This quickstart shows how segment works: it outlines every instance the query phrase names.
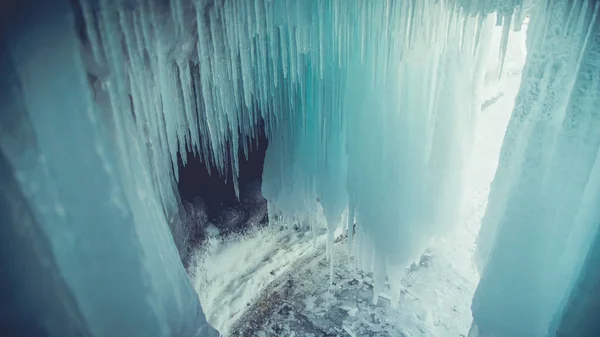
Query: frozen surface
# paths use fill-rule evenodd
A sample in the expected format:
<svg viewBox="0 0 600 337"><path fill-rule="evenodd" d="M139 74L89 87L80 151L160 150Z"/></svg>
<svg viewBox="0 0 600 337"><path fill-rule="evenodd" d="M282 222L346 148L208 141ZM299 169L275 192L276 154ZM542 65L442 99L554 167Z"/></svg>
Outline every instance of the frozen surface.
<svg viewBox="0 0 600 337"><path fill-rule="evenodd" d="M212 237L196 254L189 269L192 277L194 286L198 294L209 322L223 334L227 335L231 327L266 288L272 281L291 271L296 260L305 258L313 253L315 244L323 245L325 239L324 228L320 229L314 238L312 232L307 228L294 229L280 228L264 228L255 230L244 235L222 238Z"/></svg>
<svg viewBox="0 0 600 337"><path fill-rule="evenodd" d="M482 272L482 278L473 300L474 335L503 337L508 336L542 336L555 335L562 313L577 279L591 243L597 234L600 217L598 211L600 182L598 152L600 148L600 66L599 62L600 44L599 3L591 1L555 2L549 7L541 7L531 14L527 40L528 53L521 86L503 144L499 167L492 186L487 210L479 237L477 255ZM578 334L562 330L566 336Z"/></svg>
<svg viewBox="0 0 600 337"><path fill-rule="evenodd" d="M401 282L402 287L399 308L392 308L387 284L383 287L378 305L373 305L374 281L371 274L358 273L347 265L346 242L344 238L334 244L334 283L329 287L329 263L325 257L325 247L315 250L311 256L294 263L294 268L288 273L277 279L240 320L232 331L231 336L449 336L466 335L471 322L470 300L477 281L476 274L469 264L462 270L452 264L469 262L469 247L460 247L446 241L436 244L421 257L420 262L411 266Z"/></svg>
<svg viewBox="0 0 600 337"><path fill-rule="evenodd" d="M61 336L60 331L71 336L105 336L214 336L216 332L207 323L201 307L178 256L165 216L152 184L145 156L137 152L143 142L131 128L126 132L117 128L117 140L102 119L106 115L93 102L87 79L69 6L66 0L34 7L3 42L8 48L8 56L2 54L1 73L6 75L8 92L0 91L0 148L9 176L0 176L0 192L5 200L23 199L25 206L8 211L27 215L18 215L2 226L28 226L27 232L37 234L30 237L21 236L32 250L21 255L32 254L37 258L37 262L17 267L22 270L38 273L41 278L25 280L14 289L6 290L17 300L38 290L47 277L53 283L64 283L63 288L45 290L65 294L65 302L47 303L51 297L46 295L33 298L29 310L14 319L39 322L57 311L66 313L65 321L47 321L35 332L25 332L26 324L6 333L18 336ZM112 120L121 128L133 127L127 114L123 120ZM77 324L84 326L80 331L64 331Z"/></svg>
<svg viewBox="0 0 600 337"><path fill-rule="evenodd" d="M591 337L596 336L600 328L600 323L597 318L597 313L600 312L600 299L597 295L600 291L600 271L597 267L600 263L600 235L596 235L595 241L588 255L582 270L583 270L575 284L567 302L565 305L564 314L558 324L557 333L558 336L574 336Z"/></svg>

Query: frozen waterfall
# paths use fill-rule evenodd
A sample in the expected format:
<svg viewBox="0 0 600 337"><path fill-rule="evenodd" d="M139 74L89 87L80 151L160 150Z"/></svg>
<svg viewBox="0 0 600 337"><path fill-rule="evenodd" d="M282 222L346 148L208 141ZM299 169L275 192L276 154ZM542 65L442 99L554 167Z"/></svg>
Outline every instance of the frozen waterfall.
<svg viewBox="0 0 600 337"><path fill-rule="evenodd" d="M269 143L264 163L262 193L267 200L271 222L314 225L320 213L326 218L330 260L335 229L344 228L357 269L373 273L376 289L389 282L393 307L399 304L400 282L406 268L422 254L431 238L440 237L457 225L462 213L462 190L482 102L481 89L490 55L499 55L500 76L510 33L528 19L527 60L474 255L482 277L473 301L473 337L560 336L591 336L580 313L592 307L585 297L598 296L598 235L600 191L600 4L593 0L425 0L421 1L315 0L24 0L22 5L8 4L0 17L0 203L2 267L10 271L1 284L15 294L0 309L10 314L8 328L19 334L37 336L213 336L219 333L209 326L181 262L186 233L177 186L179 165L186 165L188 153L201 157L205 165L216 167L222 177L231 176L238 196L239 154L248 155L263 125ZM493 25L504 27L499 50L489 46ZM42 289L36 281L48 280Z"/></svg>

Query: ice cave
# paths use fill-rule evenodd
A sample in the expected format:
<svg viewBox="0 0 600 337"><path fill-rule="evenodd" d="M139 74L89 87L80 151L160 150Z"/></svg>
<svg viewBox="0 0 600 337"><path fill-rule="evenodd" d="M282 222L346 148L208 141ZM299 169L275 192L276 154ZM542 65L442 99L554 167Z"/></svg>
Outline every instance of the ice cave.
<svg viewBox="0 0 600 337"><path fill-rule="evenodd" d="M4 0L0 2L0 337L33 337L386 336L393 337L596 337L600 335L600 7L598 0Z"/></svg>

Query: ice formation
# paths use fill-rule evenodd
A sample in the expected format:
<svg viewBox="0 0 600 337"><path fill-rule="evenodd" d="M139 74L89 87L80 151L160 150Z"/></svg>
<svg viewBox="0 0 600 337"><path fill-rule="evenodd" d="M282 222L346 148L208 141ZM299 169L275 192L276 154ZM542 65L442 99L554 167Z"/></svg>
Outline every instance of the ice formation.
<svg viewBox="0 0 600 337"><path fill-rule="evenodd" d="M375 1L357 0L151 1L89 0L44 2L28 0L34 11L5 21L2 60L3 87L0 126L2 183L3 202L20 193L51 250L51 259L77 302L63 310L80 312L93 335L200 335L212 333L179 262L172 234L178 229L179 196L176 190L178 153L185 166L188 148L226 176L231 171L237 191L238 151L247 154L262 123L269 141L265 162L262 191L269 203L269 216L314 225L317 212L323 211L332 242L334 228L346 226L349 237L356 233L354 252L359 269L374 272L376 287L381 287L387 278L397 297L403 269L421 254L428 240L455 226L461 211L461 188L480 104L479 93L488 53L498 52L502 61L511 28L518 29L527 12L531 14L530 52L521 90L503 148L502 159L479 240L478 252L483 278L473 302L475 330L502 336L543 336L566 303L597 228L598 174L598 62L598 5L592 0L560 1L477 0ZM493 22L504 27L501 50L493 51L487 44ZM119 315L127 316L128 325L115 327ZM129 312L105 310L113 306ZM7 222L19 221L16 214Z"/></svg>
<svg viewBox="0 0 600 337"><path fill-rule="evenodd" d="M498 169L491 190L487 209L479 236L477 258L483 268L481 281L473 301L473 315L477 328L484 337L486 332L498 336L554 336L559 325L561 314L573 288L592 241L598 233L600 192L600 164L598 154L600 147L600 43L599 3L592 1L555 2L532 13L528 31L528 56L519 93L516 99L514 111L505 136ZM564 336L584 336L575 331L585 331L585 327L573 328L569 331L561 331Z"/></svg>
<svg viewBox="0 0 600 337"><path fill-rule="evenodd" d="M231 169L235 181L238 174L237 152L247 152L259 122L264 121L270 144L265 161L263 193L269 202L270 215L281 213L286 220L314 222L315 212L322 209L331 232L342 223L342 216L350 201L358 224L360 268L376 271L381 282L390 266L401 271L421 253L429 239L455 223L460 210L460 190L463 164L469 153L472 130L480 104L477 91L483 78L482 68L486 54L486 36L494 18L485 15L493 8L479 8L454 2L395 2L286 1L170 2L168 7L151 1L130 8L123 3L117 12L113 2L80 2L86 25L86 51L98 71L99 83L110 82L101 93L107 94L108 111L131 110L133 116L118 114L116 128L131 124L151 143L149 159L164 208L171 213L177 203L172 191L172 167L177 166L177 153L184 154L186 147L198 152L225 174ZM511 11L500 13L500 22L510 27ZM104 68L111 70L110 79L102 80Z"/></svg>
<svg viewBox="0 0 600 337"><path fill-rule="evenodd" d="M27 244L13 254L32 254L34 263L26 265L9 265L6 278L11 286L5 291L15 294L6 312L17 312L3 333L30 336L214 336L217 332L207 324L201 308L175 248L163 209L154 186L144 141L133 123L126 123L133 118L131 112L108 115L95 107L89 88L69 5L64 0L48 4L38 4L3 42L8 51L0 63L3 83L0 120L2 207L2 226L12 227L14 238ZM40 291L41 284L49 281L65 285ZM60 297L53 302L46 292L55 293ZM120 86L115 81L107 83L108 89ZM24 297L40 292L40 297ZM32 307L23 310L24 303ZM3 260L13 256L2 256Z"/></svg>

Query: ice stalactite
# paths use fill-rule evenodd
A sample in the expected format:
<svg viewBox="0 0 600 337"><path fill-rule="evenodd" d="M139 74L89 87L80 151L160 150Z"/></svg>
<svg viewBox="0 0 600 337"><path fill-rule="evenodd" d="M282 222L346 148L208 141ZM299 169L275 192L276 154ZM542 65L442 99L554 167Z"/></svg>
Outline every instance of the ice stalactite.
<svg viewBox="0 0 600 337"><path fill-rule="evenodd" d="M600 148L600 66L600 36L599 5L596 1L552 1L531 13L527 39L528 55L520 90L504 141L498 169L491 190L487 210L478 240L477 255L482 271L482 277L473 301L474 328L483 336L555 336L557 323L581 269L593 238L598 235L599 213L598 155Z"/></svg>
<svg viewBox="0 0 600 337"><path fill-rule="evenodd" d="M330 230L338 225L340 215L352 199L357 223L357 259L362 269L375 272L377 281L383 283L390 267L397 276L421 254L430 238L441 234L458 221L461 207L460 192L463 178L463 166L469 156L472 132L479 110L478 90L481 85L488 38L493 18L466 15L458 5L429 2L384 4L352 1L353 6L343 16L318 9L319 20L324 16L325 27L318 30L336 32L324 45L337 47L333 51L325 47L318 54L320 65L314 64L310 53L304 56L305 89L301 90L297 105L304 108L296 113L302 125L287 122L275 129L278 141L291 145L267 152L265 166L271 174L265 170L263 188L280 193L265 192L265 197L282 212L296 217L316 210L314 200L318 198L326 216ZM345 138L336 135L338 129L345 130Z"/></svg>

